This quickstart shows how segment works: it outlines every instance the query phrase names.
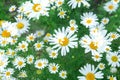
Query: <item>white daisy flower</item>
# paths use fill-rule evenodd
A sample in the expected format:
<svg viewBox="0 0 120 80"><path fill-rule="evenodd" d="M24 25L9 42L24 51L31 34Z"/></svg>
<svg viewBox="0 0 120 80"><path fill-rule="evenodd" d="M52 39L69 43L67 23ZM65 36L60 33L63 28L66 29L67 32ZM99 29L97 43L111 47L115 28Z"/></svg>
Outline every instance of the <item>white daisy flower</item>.
<svg viewBox="0 0 120 80"><path fill-rule="evenodd" d="M120 0L111 0L112 2L118 4L120 1Z"/></svg>
<svg viewBox="0 0 120 80"><path fill-rule="evenodd" d="M69 52L69 46L70 48L74 48L78 45L77 41L78 39L76 34L74 34L67 32L67 28L66 30L63 26L62 29L62 31L59 27L58 30L55 30L55 34L52 34L54 35L50 37L49 40L50 44L53 45L55 45L51 48L58 51L61 50L61 55L63 56L67 55L65 54Z"/></svg>
<svg viewBox="0 0 120 80"><path fill-rule="evenodd" d="M39 30L35 32L35 36L38 37L40 37L44 35L45 33L45 31L43 30Z"/></svg>
<svg viewBox="0 0 120 80"><path fill-rule="evenodd" d="M26 51L28 51L28 43L25 41L21 41L23 42L18 43L17 50L25 52Z"/></svg>
<svg viewBox="0 0 120 80"><path fill-rule="evenodd" d="M68 5L72 7L72 9L76 8L77 7L81 7L82 2L84 6L89 7L90 7L90 4L85 0L70 0L68 3Z"/></svg>
<svg viewBox="0 0 120 80"><path fill-rule="evenodd" d="M78 26L77 25L73 25L68 27L67 28L68 32L74 33L78 31Z"/></svg>
<svg viewBox="0 0 120 80"><path fill-rule="evenodd" d="M15 67L15 68L20 70L22 68L26 66L26 62L25 64L26 60L22 57L17 56L13 62L13 64Z"/></svg>
<svg viewBox="0 0 120 80"><path fill-rule="evenodd" d="M9 63L8 58L6 55L0 55L0 72L2 72L8 64Z"/></svg>
<svg viewBox="0 0 120 80"><path fill-rule="evenodd" d="M12 12L16 10L16 7L17 6L13 5L9 8L9 12Z"/></svg>
<svg viewBox="0 0 120 80"><path fill-rule="evenodd" d="M95 66L90 64L86 64L85 66L80 69L79 70L80 73L84 75L82 76L78 76L78 80L90 80L103 79L103 73L100 71L97 72L98 68L95 68Z"/></svg>
<svg viewBox="0 0 120 80"><path fill-rule="evenodd" d="M27 77L27 75L26 71L22 70L18 75L18 77L23 78Z"/></svg>
<svg viewBox="0 0 120 80"><path fill-rule="evenodd" d="M54 63L50 63L48 67L50 73L54 74L58 72L59 66L58 64Z"/></svg>
<svg viewBox="0 0 120 80"><path fill-rule="evenodd" d="M118 4L112 3L114 2L108 1L110 2L105 3L104 9L106 9L104 10L110 13L115 12L117 9L118 8Z"/></svg>
<svg viewBox="0 0 120 80"><path fill-rule="evenodd" d="M104 18L101 20L102 24L106 25L107 23L108 25L109 19L110 18Z"/></svg>
<svg viewBox="0 0 120 80"><path fill-rule="evenodd" d="M14 69L10 68L6 69L3 73L3 76L7 78L10 78L14 72Z"/></svg>
<svg viewBox="0 0 120 80"><path fill-rule="evenodd" d="M38 59L40 60L36 60L35 63L35 67L39 69L42 69L46 67L48 63L48 60L46 59Z"/></svg>
<svg viewBox="0 0 120 80"><path fill-rule="evenodd" d="M63 78L64 79L68 78L67 77L67 72L63 70L59 72L59 77Z"/></svg>
<svg viewBox="0 0 120 80"><path fill-rule="evenodd" d="M42 49L44 45L43 44L45 43L41 42L38 42L34 44L34 47L36 51L38 51Z"/></svg>
<svg viewBox="0 0 120 80"><path fill-rule="evenodd" d="M30 25L28 20L24 18L22 19L20 19L16 18L16 21L18 21L14 23L14 27L18 30L18 34L17 35L19 36L24 33L28 32L28 30Z"/></svg>
<svg viewBox="0 0 120 80"><path fill-rule="evenodd" d="M33 42L35 39L36 38L34 34L33 33L29 34L26 38L26 41L31 42Z"/></svg>
<svg viewBox="0 0 120 80"><path fill-rule="evenodd" d="M58 54L58 52L54 50L51 50L49 53L49 57L53 59L57 58Z"/></svg>
<svg viewBox="0 0 120 80"><path fill-rule="evenodd" d="M33 55L29 55L28 57L27 55L27 62L28 64L32 64L34 60L34 56Z"/></svg>
<svg viewBox="0 0 120 80"><path fill-rule="evenodd" d="M91 36L85 35L85 36L81 38L80 42L81 46L85 48L85 53L87 53L91 51L92 53L93 54L97 52L97 53L101 53L105 52L105 49L107 45L108 47L111 43L111 42L106 35L107 31L103 30L101 31L99 31L95 34L97 35L91 34L89 35Z"/></svg>
<svg viewBox="0 0 120 80"><path fill-rule="evenodd" d="M115 77L113 77L113 74L112 76L108 76L108 79L111 80L117 80L117 78Z"/></svg>
<svg viewBox="0 0 120 80"><path fill-rule="evenodd" d="M66 10L65 12L63 9L59 11L61 12L58 13L58 15L60 18L65 18L66 14Z"/></svg>
<svg viewBox="0 0 120 80"><path fill-rule="evenodd" d="M38 18L42 15L48 16L48 12L50 5L49 0L32 0L32 3L29 2L28 7L29 5L28 9L26 8L24 13L26 14L29 19L33 18L40 19Z"/></svg>
<svg viewBox="0 0 120 80"><path fill-rule="evenodd" d="M117 32L111 32L108 34L110 41L111 39L111 41L119 38L120 36Z"/></svg>
<svg viewBox="0 0 120 80"><path fill-rule="evenodd" d="M92 53L92 57L94 61L99 62L100 62L102 58L101 59L102 55L103 54L98 53L94 53L93 55Z"/></svg>
<svg viewBox="0 0 120 80"><path fill-rule="evenodd" d="M70 26L76 25L76 21L73 19L69 21Z"/></svg>
<svg viewBox="0 0 120 80"><path fill-rule="evenodd" d="M84 25L85 27L86 25L86 28L90 27L90 28L95 26L99 23L98 22L97 23L98 19L95 13L94 15L93 12L87 12L82 14L84 15L82 16L81 17L81 22L80 23Z"/></svg>
<svg viewBox="0 0 120 80"><path fill-rule="evenodd" d="M103 63L99 63L98 66L99 69L101 70L105 69L105 64Z"/></svg>
<svg viewBox="0 0 120 80"><path fill-rule="evenodd" d="M60 7L64 2L64 0L56 0L55 2L57 7Z"/></svg>
<svg viewBox="0 0 120 80"><path fill-rule="evenodd" d="M117 68L115 67L111 67L110 70L111 73L116 73L117 72Z"/></svg>
<svg viewBox="0 0 120 80"><path fill-rule="evenodd" d="M116 52L110 52L109 54L108 52L106 58L109 63L107 64L110 65L113 67L119 67L120 65L120 55Z"/></svg>

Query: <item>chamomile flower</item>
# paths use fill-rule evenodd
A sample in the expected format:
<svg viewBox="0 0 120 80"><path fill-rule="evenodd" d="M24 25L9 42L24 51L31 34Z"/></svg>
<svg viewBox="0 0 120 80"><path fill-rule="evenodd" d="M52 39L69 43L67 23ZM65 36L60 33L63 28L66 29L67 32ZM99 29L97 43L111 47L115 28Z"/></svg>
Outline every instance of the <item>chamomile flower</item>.
<svg viewBox="0 0 120 80"><path fill-rule="evenodd" d="M6 55L0 55L0 72L3 71L8 64L9 63L8 58Z"/></svg>
<svg viewBox="0 0 120 80"><path fill-rule="evenodd" d="M17 50L22 51L24 52L28 50L28 43L25 41L21 41L23 42L18 43Z"/></svg>
<svg viewBox="0 0 120 80"><path fill-rule="evenodd" d="M17 43L18 39L17 38L13 38L10 40L10 44L13 45L16 43Z"/></svg>
<svg viewBox="0 0 120 80"><path fill-rule="evenodd" d="M105 52L109 52L112 51L111 47L110 46L106 46L105 48Z"/></svg>
<svg viewBox="0 0 120 80"><path fill-rule="evenodd" d="M22 19L20 19L16 18L16 21L18 21L14 23L14 27L18 30L18 36L26 32L28 32L29 26L30 25L28 20L24 18Z"/></svg>
<svg viewBox="0 0 120 80"><path fill-rule="evenodd" d="M118 4L120 1L120 0L111 0L112 2Z"/></svg>
<svg viewBox="0 0 120 80"><path fill-rule="evenodd" d="M60 18L65 18L66 14L66 10L65 12L63 9L59 11L61 12L58 13L58 15Z"/></svg>
<svg viewBox="0 0 120 80"><path fill-rule="evenodd" d="M26 63L25 64L26 60L22 57L17 56L13 62L13 64L15 67L15 68L20 70L21 68L25 67Z"/></svg>
<svg viewBox="0 0 120 80"><path fill-rule="evenodd" d="M15 69L10 68L6 69L3 73L4 78L5 77L10 78L14 72L14 70Z"/></svg>
<svg viewBox="0 0 120 80"><path fill-rule="evenodd" d="M26 60L28 64L32 64L34 60L34 56L33 55L29 55L29 57L28 55Z"/></svg>
<svg viewBox="0 0 120 80"><path fill-rule="evenodd" d="M43 44L45 43L41 42L38 42L34 44L35 50L38 51L42 49L44 45Z"/></svg>
<svg viewBox="0 0 120 80"><path fill-rule="evenodd" d="M110 32L108 35L110 39L110 40L114 40L119 38L120 36L118 33L114 32Z"/></svg>
<svg viewBox="0 0 120 80"><path fill-rule="evenodd" d="M117 9L118 8L118 4L112 3L114 2L108 1L110 2L105 3L104 9L106 9L104 10L110 13L115 12Z"/></svg>
<svg viewBox="0 0 120 80"><path fill-rule="evenodd" d="M40 37L44 35L45 33L45 31L43 30L39 30L35 32L35 36L38 37Z"/></svg>
<svg viewBox="0 0 120 80"><path fill-rule="evenodd" d="M102 55L103 54L98 53L94 53L93 55L92 53L92 57L94 61L99 62L100 62L102 58L101 59Z"/></svg>
<svg viewBox="0 0 120 80"><path fill-rule="evenodd" d="M83 24L86 28L90 27L90 28L95 26L99 23L98 22L97 23L98 19L95 13L94 15L93 12L85 12L87 13L83 13L83 15L81 17L81 22L79 23Z"/></svg>
<svg viewBox="0 0 120 80"><path fill-rule="evenodd" d="M81 7L82 2L84 4L82 5L89 7L91 5L85 0L70 0L68 3L68 5L72 7L72 9L73 9L77 7Z"/></svg>
<svg viewBox="0 0 120 80"><path fill-rule="evenodd" d="M48 12L49 8L50 5L49 0L32 0L32 3L29 2L28 7L29 5L28 9L25 9L25 13L28 13L27 16L29 19L33 18L38 19L40 19L38 18L42 15L43 17L43 15L48 16Z"/></svg>
<svg viewBox="0 0 120 80"><path fill-rule="evenodd" d="M76 21L73 19L69 21L70 26L76 25Z"/></svg>
<svg viewBox="0 0 120 80"><path fill-rule="evenodd" d="M52 35L49 33L47 33L44 38L44 42L48 42L49 39Z"/></svg>
<svg viewBox="0 0 120 80"><path fill-rule="evenodd" d="M54 50L51 50L49 53L49 57L53 59L57 58L58 54L58 52Z"/></svg>
<svg viewBox="0 0 120 80"><path fill-rule="evenodd" d="M27 77L27 75L26 71L22 70L18 75L18 77L23 78Z"/></svg>
<svg viewBox="0 0 120 80"><path fill-rule="evenodd" d="M56 0L55 2L57 7L60 7L64 2L64 0Z"/></svg>
<svg viewBox="0 0 120 80"><path fill-rule="evenodd" d="M117 78L115 77L113 77L113 74L112 76L108 76L108 79L111 80L117 80Z"/></svg>
<svg viewBox="0 0 120 80"><path fill-rule="evenodd" d="M103 63L99 63L98 66L99 69L101 70L105 69L105 64Z"/></svg>
<svg viewBox="0 0 120 80"><path fill-rule="evenodd" d="M40 60L36 60L35 63L35 67L39 69L42 69L46 67L48 63L48 60L46 59L38 59Z"/></svg>
<svg viewBox="0 0 120 80"><path fill-rule="evenodd" d="M108 52L106 58L109 63L107 64L110 65L113 67L119 67L120 65L120 55L116 52L110 52L109 54Z"/></svg>
<svg viewBox="0 0 120 80"><path fill-rule="evenodd" d="M117 72L117 68L115 67L111 67L110 70L111 73L116 73Z"/></svg>
<svg viewBox="0 0 120 80"><path fill-rule="evenodd" d="M15 56L17 51L9 48L6 52L6 56L7 55L10 57L14 57Z"/></svg>
<svg viewBox="0 0 120 80"><path fill-rule="evenodd" d="M50 73L54 74L58 72L59 66L58 64L54 63L50 63L48 67Z"/></svg>
<svg viewBox="0 0 120 80"><path fill-rule="evenodd" d="M31 42L33 42L35 39L36 38L34 34L33 33L29 34L26 38L26 41Z"/></svg>
<svg viewBox="0 0 120 80"><path fill-rule="evenodd" d="M16 10L16 7L17 6L13 5L9 8L9 12L12 12Z"/></svg>
<svg viewBox="0 0 120 80"><path fill-rule="evenodd" d="M67 77L67 72L63 70L59 72L59 77L63 78L64 79L68 78Z"/></svg>
<svg viewBox="0 0 120 80"><path fill-rule="evenodd" d="M107 23L108 25L109 19L110 18L104 18L101 20L102 24L106 25Z"/></svg>
<svg viewBox="0 0 120 80"><path fill-rule="evenodd" d="M72 33L77 32L78 28L78 26L77 25L74 25L67 27L68 32Z"/></svg>
<svg viewBox="0 0 120 80"><path fill-rule="evenodd" d="M82 38L81 38L80 42L81 46L85 48L85 53L87 53L91 51L92 53L93 54L97 52L97 53L101 53L105 52L105 47L110 45L111 43L111 42L106 35L107 31L103 30L104 31L99 31L95 34L97 35L91 34L89 35L91 36L86 35Z"/></svg>
<svg viewBox="0 0 120 80"><path fill-rule="evenodd" d="M6 39L0 39L0 43L1 45L0 46L5 47L8 43L9 45L9 41Z"/></svg>
<svg viewBox="0 0 120 80"><path fill-rule="evenodd" d="M55 30L55 34L52 34L54 35L50 37L49 40L50 44L53 45L52 49L59 51L60 50L61 51L61 55L63 56L67 55L65 54L69 52L69 47L72 48L74 48L78 45L77 42L78 39L76 34L74 34L67 32L67 28L66 30L63 26L62 29L62 31L59 27L58 30Z"/></svg>
<svg viewBox="0 0 120 80"><path fill-rule="evenodd" d="M80 69L79 70L80 73L84 75L82 76L78 76L78 80L91 80L102 79L103 77L103 73L100 71L96 71L99 69L95 68L95 66L90 64L86 64L85 66Z"/></svg>

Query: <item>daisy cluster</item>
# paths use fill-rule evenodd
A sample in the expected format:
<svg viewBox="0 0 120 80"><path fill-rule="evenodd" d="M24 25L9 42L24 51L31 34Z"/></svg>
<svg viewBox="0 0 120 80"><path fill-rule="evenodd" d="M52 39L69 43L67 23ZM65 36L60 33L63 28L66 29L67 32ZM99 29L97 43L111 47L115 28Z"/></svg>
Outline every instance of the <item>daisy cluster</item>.
<svg viewBox="0 0 120 80"><path fill-rule="evenodd" d="M58 78L58 79L73 80L72 78L70 79L69 77L72 77L73 73L80 72L77 76L75 76L74 80L99 80L97 79L104 80L119 80L120 78L115 74L119 74L120 66L120 46L118 46L118 50L114 50L112 46L115 41L119 40L120 34L120 27L117 27L114 32L110 31L105 27L110 24L111 19L110 18L106 16L102 16L101 20L98 15L95 12L91 11L84 11L80 14L79 18L79 22L78 20L78 16L71 18L70 14L73 10L73 14L76 9L83 9L90 10L92 5L90 0L34 0L30 0L23 3L18 7L14 5L9 8L9 12L12 13L16 13L14 20L16 21L12 22L13 21L0 20L0 80L51 80L51 76L59 77ZM33 25L31 25L31 21L37 20L41 19L41 17L47 18L51 18L51 13L52 11L56 11L54 16L61 20L67 20L67 25L63 23L64 26L60 26L55 29L51 32L50 33L44 29L43 30L41 29L31 33L31 29ZM65 56L69 56L74 49L78 49L80 53L81 52L83 52L79 50L84 50L83 54L76 54L81 56L78 60L76 61L81 62L82 56L85 61L86 59L85 58L91 59L88 62L86 61L82 63L82 67L81 65L77 66L81 68L77 68L76 72L70 72L69 69L63 67L65 66L69 66L66 62L64 66L61 64L65 62L61 60L67 57ZM120 0L111 0L109 1L105 1L104 5L102 5L103 10L107 13L105 14L111 15L115 13L118 9ZM78 32L82 32L81 27L85 28L87 32L80 34ZM46 78L44 75L49 75L47 74L52 74ZM68 10L63 6L67 6L70 10ZM53 78L52 80L55 80L54 77ZM74 58L74 56L71 57ZM71 63L72 64L76 62ZM106 74L109 73L111 74Z"/></svg>

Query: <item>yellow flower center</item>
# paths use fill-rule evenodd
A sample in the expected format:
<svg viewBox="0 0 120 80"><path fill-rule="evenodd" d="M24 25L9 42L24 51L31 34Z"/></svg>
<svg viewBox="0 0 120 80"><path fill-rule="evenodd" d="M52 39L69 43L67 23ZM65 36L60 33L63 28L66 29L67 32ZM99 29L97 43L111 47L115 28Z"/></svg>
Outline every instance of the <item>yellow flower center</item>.
<svg viewBox="0 0 120 80"><path fill-rule="evenodd" d="M95 57L97 60L100 56L99 55L95 55Z"/></svg>
<svg viewBox="0 0 120 80"><path fill-rule="evenodd" d="M110 80L114 80L114 78L112 77L110 77Z"/></svg>
<svg viewBox="0 0 120 80"><path fill-rule="evenodd" d="M29 62L32 62L32 58L29 58Z"/></svg>
<svg viewBox="0 0 120 80"><path fill-rule="evenodd" d="M20 23L16 23L18 24L16 25L18 29L20 29L24 28L24 24L22 22L18 22Z"/></svg>
<svg viewBox="0 0 120 80"><path fill-rule="evenodd" d="M89 45L90 48L94 50L97 50L98 48L98 47L97 43L93 42L92 41Z"/></svg>
<svg viewBox="0 0 120 80"><path fill-rule="evenodd" d="M62 3L64 2L60 1L59 0L58 5L62 5Z"/></svg>
<svg viewBox="0 0 120 80"><path fill-rule="evenodd" d="M21 62L20 60L18 63L19 66L22 66L23 64L22 60Z"/></svg>
<svg viewBox="0 0 120 80"><path fill-rule="evenodd" d="M63 11L62 11L60 12L60 16L62 16L66 13Z"/></svg>
<svg viewBox="0 0 120 80"><path fill-rule="evenodd" d="M6 76L10 76L10 72L6 72Z"/></svg>
<svg viewBox="0 0 120 80"><path fill-rule="evenodd" d="M66 37L62 38L64 39L60 39L58 40L60 45L63 46L67 46L69 43L69 39Z"/></svg>
<svg viewBox="0 0 120 80"><path fill-rule="evenodd" d="M40 48L41 46L41 44L39 42L37 45L37 48Z"/></svg>
<svg viewBox="0 0 120 80"><path fill-rule="evenodd" d="M41 67L42 65L41 61L40 63L39 61L38 66Z"/></svg>
<svg viewBox="0 0 120 80"><path fill-rule="evenodd" d="M62 73L62 76L65 76L65 73Z"/></svg>
<svg viewBox="0 0 120 80"><path fill-rule="evenodd" d="M1 37L9 38L11 35L11 33L6 30L4 30L1 35L3 36Z"/></svg>
<svg viewBox="0 0 120 80"><path fill-rule="evenodd" d="M42 8L40 4L34 4L32 8L34 12L39 12Z"/></svg>
<svg viewBox="0 0 120 80"><path fill-rule="evenodd" d="M113 34L112 33L111 38L115 39L117 37L115 36L117 35Z"/></svg>
<svg viewBox="0 0 120 80"><path fill-rule="evenodd" d="M113 62L117 62L118 61L118 57L116 56L112 56L111 59Z"/></svg>
<svg viewBox="0 0 120 80"><path fill-rule="evenodd" d="M22 48L24 49L25 47L24 43L21 47Z"/></svg>
<svg viewBox="0 0 120 80"><path fill-rule="evenodd" d="M93 73L89 72L88 74L87 72L86 79L87 80L95 80L95 75Z"/></svg>
<svg viewBox="0 0 120 80"><path fill-rule="evenodd" d="M115 9L114 8L114 6L113 5L109 5L108 9L109 8L111 10Z"/></svg>
<svg viewBox="0 0 120 80"><path fill-rule="evenodd" d="M76 2L82 2L82 0L76 0Z"/></svg>
<svg viewBox="0 0 120 80"><path fill-rule="evenodd" d="M91 24L92 23L92 19L87 19L86 22L87 24Z"/></svg>
<svg viewBox="0 0 120 80"><path fill-rule="evenodd" d="M55 56L57 54L54 52L52 52L52 56Z"/></svg>
<svg viewBox="0 0 120 80"><path fill-rule="evenodd" d="M72 31L76 30L75 29L74 26L70 27L71 32Z"/></svg>
<svg viewBox="0 0 120 80"><path fill-rule="evenodd" d="M54 71L58 70L57 69L56 66L53 66L52 69Z"/></svg>
<svg viewBox="0 0 120 80"><path fill-rule="evenodd" d="M118 2L120 0L114 0L114 2Z"/></svg>

